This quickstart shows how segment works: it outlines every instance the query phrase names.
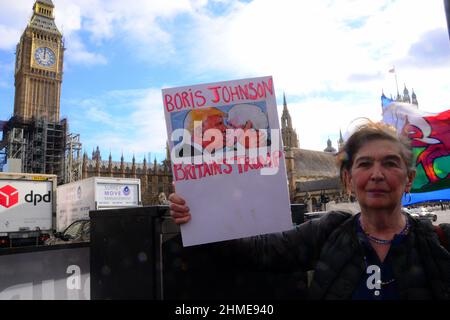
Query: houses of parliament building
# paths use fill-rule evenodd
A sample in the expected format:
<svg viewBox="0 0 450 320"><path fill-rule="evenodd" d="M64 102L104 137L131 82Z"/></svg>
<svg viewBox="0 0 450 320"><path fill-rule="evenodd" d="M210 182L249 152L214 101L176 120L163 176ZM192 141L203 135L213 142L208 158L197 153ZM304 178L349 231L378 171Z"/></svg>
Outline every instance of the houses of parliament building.
<svg viewBox="0 0 450 320"><path fill-rule="evenodd" d="M36 0L33 7L33 13L16 47L15 84L14 113L12 118L7 121L0 121L0 125L3 135L0 147L0 160L4 171L49 174L57 174L58 184L62 184L94 176L126 178L136 178L141 180L143 205L157 204L159 195L172 193L172 178L170 158L167 150L165 160L160 163L143 158L143 162L137 162L134 156L131 162L125 162L123 155L119 161L113 161L110 154L108 160L102 159L99 146L89 158L88 153L81 154L82 145L78 134L68 133L68 119L60 119L60 100L63 77L64 55L65 48L63 38L54 21L54 5L52 0ZM293 126L284 95L281 125L291 203L304 203L309 200L313 205L320 205L322 196L337 200L344 197L338 178L339 173L335 163L336 150L329 139L323 152L301 149L299 138ZM405 86L404 96L397 95L397 100L407 101L410 97ZM338 149L343 145L342 134L337 145ZM413 91L412 99L417 105L417 98Z"/></svg>

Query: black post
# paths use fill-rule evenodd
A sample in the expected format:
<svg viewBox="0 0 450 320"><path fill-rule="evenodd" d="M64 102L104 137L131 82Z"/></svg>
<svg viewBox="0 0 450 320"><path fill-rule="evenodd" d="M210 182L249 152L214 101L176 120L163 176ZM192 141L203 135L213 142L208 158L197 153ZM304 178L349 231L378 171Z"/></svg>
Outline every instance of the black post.
<svg viewBox="0 0 450 320"><path fill-rule="evenodd" d="M162 298L161 281L162 266L161 255L162 229L164 225L162 221L167 209L159 206L121 209L90 211L91 229L90 268L91 282L91 300L139 299L157 300Z"/></svg>

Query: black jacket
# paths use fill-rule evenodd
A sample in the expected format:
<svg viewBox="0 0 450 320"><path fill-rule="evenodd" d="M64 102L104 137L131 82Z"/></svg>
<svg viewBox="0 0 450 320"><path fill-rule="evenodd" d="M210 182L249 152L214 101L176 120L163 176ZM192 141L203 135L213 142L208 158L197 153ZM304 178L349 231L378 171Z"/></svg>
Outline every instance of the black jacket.
<svg viewBox="0 0 450 320"><path fill-rule="evenodd" d="M258 266L259 270L300 271L315 270L309 292L309 299L351 299L352 294L359 283L365 270L363 247L357 237L355 216L345 212L331 212L321 218L303 223L295 229L281 233L260 236L243 239L234 242L232 251L237 251L246 258L240 260L253 260L252 266ZM392 246L390 250L394 275L401 299L450 299L450 252L442 246L431 222L427 221L420 221L410 217L410 230L405 240L397 246ZM442 227L448 238L450 235L450 226L442 223Z"/></svg>

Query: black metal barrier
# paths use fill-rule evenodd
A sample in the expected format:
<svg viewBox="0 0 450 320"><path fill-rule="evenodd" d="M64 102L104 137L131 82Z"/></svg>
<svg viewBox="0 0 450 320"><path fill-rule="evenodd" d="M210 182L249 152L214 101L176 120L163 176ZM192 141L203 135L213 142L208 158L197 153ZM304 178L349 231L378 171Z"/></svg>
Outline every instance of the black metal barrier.
<svg viewBox="0 0 450 320"><path fill-rule="evenodd" d="M91 227L91 247L90 254L91 276L91 299L161 299L161 246L162 242L160 237L161 233L162 218L167 209L162 207L140 207L134 208L94 211L90 211Z"/></svg>
<svg viewBox="0 0 450 320"><path fill-rule="evenodd" d="M307 205L305 204L291 204L291 216L293 224L297 225L303 223L305 220L305 214L307 211Z"/></svg>
<svg viewBox="0 0 450 320"><path fill-rule="evenodd" d="M153 300L200 299L300 299L305 297L307 277L303 272L286 274L240 270L234 266L234 261L221 261L220 265L211 259L213 253L222 243L207 244L183 248L179 229L168 215L167 206L155 206L125 209L90 211L91 229L90 270L91 274L91 299L149 299ZM297 224L302 222L304 207L293 205L291 209Z"/></svg>

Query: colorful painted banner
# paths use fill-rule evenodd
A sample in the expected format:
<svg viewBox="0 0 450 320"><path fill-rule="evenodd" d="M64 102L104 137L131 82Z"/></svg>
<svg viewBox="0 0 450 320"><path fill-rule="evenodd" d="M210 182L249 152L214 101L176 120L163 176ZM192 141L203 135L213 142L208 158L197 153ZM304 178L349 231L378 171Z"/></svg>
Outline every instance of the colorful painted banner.
<svg viewBox="0 0 450 320"><path fill-rule="evenodd" d="M413 150L414 160L417 170L416 177L413 184L411 192L411 199L405 196L404 205L414 204L420 202L446 200L450 200L450 110L435 114L419 110L417 106L407 103L397 102L382 95L383 121L396 127L398 132L407 136L411 139L411 143Z"/></svg>

